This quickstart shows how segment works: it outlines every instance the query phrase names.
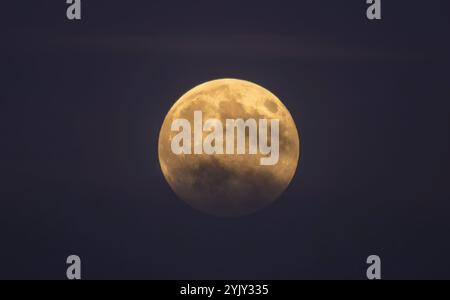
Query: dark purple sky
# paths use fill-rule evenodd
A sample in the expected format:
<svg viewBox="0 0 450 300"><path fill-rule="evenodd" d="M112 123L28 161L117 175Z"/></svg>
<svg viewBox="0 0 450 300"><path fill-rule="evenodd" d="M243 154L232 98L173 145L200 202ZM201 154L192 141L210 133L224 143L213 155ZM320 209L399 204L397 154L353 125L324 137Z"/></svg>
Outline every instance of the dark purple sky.
<svg viewBox="0 0 450 300"><path fill-rule="evenodd" d="M0 80L0 278L65 279L67 255L80 255L84 279L365 279L367 255L380 255L384 279L431 278L450 278L450 192L450 178L449 5L444 1L383 1L383 21L371 22L365 18L366 1L267 1L83 1L82 22L69 22L65 17L66 1L8 1L1 5ZM297 175L288 190L275 204L254 215L236 219L221 219L196 212L175 196L162 176L157 158L157 136L165 115L178 96L201 82L226 77L245 79L261 84L281 98L292 114L301 133L302 157Z"/></svg>

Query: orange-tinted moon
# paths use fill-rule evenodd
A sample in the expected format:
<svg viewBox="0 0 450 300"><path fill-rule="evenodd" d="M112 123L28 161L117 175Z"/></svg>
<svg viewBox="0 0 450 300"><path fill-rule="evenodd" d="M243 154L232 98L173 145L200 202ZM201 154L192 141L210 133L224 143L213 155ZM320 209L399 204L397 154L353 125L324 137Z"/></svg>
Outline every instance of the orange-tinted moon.
<svg viewBox="0 0 450 300"><path fill-rule="evenodd" d="M195 87L182 96L171 108L165 119L160 132L158 149L159 159L162 171L171 188L179 197L193 207L207 213L219 216L238 216L250 214L266 206L276 200L288 186L296 171L300 153L299 135L293 119L288 110L276 96L264 88L256 84L246 81L234 79L221 79L204 83ZM183 118L188 120L193 124L194 111L203 111L203 120L213 118L221 120L225 124L225 119L278 119L280 123L279 140L279 162L274 165L260 165L261 154L229 155L185 154L177 155L171 152L171 141L177 133L171 130L173 120Z"/></svg>

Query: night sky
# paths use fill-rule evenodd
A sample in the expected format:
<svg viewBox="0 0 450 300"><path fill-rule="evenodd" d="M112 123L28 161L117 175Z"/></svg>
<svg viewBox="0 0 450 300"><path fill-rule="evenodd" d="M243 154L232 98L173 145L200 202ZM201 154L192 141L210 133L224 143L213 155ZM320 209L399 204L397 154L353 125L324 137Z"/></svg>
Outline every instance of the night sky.
<svg viewBox="0 0 450 300"><path fill-rule="evenodd" d="M65 0L20 1L1 3L0 32L0 279L66 279L66 257L74 253L82 258L82 279L366 279L366 258L374 253L381 257L383 279L450 279L450 45L449 1L382 1L382 21L368 21L365 0L337 1L129 1L82 0L82 21L67 21ZM157 156L159 131L167 111L182 94L202 82L227 76L256 82L276 94L289 109L300 131L302 150L298 171L289 188L274 204L250 216L239 218L219 218L198 212L176 197L162 175Z"/></svg>

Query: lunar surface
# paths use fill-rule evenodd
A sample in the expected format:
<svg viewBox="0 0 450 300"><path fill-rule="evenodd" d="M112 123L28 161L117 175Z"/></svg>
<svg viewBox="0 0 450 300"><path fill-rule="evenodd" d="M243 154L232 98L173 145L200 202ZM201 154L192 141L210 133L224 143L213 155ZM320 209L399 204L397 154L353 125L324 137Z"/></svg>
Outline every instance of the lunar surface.
<svg viewBox="0 0 450 300"><path fill-rule="evenodd" d="M296 126L292 117L288 110L276 96L259 85L246 81L234 79L221 79L204 83L187 92L175 103L166 116L160 132L158 149L160 165L163 173L172 190L183 200L193 207L206 213L218 216L240 216L250 214L266 206L276 200L288 186L296 171L300 153L300 146L299 137ZM172 130L171 126L173 121L181 118L189 120L194 125L194 111L202 111L204 120L213 118L220 120L225 124L227 119L279 119L279 161L273 165L260 165L260 159L263 155L259 153L250 155L248 151L244 154L174 154L171 150L171 142L178 132ZM203 137L207 136L208 132L203 132Z"/></svg>

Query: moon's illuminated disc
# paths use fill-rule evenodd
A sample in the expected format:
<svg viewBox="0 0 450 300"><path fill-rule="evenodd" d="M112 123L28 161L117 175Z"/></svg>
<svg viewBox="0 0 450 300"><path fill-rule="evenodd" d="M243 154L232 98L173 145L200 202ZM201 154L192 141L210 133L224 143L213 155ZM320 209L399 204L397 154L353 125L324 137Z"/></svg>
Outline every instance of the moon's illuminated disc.
<svg viewBox="0 0 450 300"><path fill-rule="evenodd" d="M280 100L272 93L260 86L247 81L232 79L221 79L204 83L192 89L182 96L173 106L168 113L161 128L159 139L159 159L162 171L168 183L176 194L194 208L210 214L221 216L238 216L252 213L273 202L287 187L295 174L300 154L300 147L299 136L292 116ZM261 157L268 157L260 152L253 154L249 154L249 130L245 131L246 139L246 154L226 154L198 154L190 153L174 154L171 147L173 139L180 132L172 129L173 121L179 119L187 119L194 129L194 111L202 111L203 122L209 119L219 119L224 125L224 133L227 119L253 119L257 121L263 119L271 120L275 119L279 120L279 158L276 164L270 165L261 165L260 161ZM195 143L193 129L192 130L192 149ZM205 139L209 132L205 131L200 134ZM271 138L269 125L268 130L269 143ZM237 147L236 134L234 146Z"/></svg>

